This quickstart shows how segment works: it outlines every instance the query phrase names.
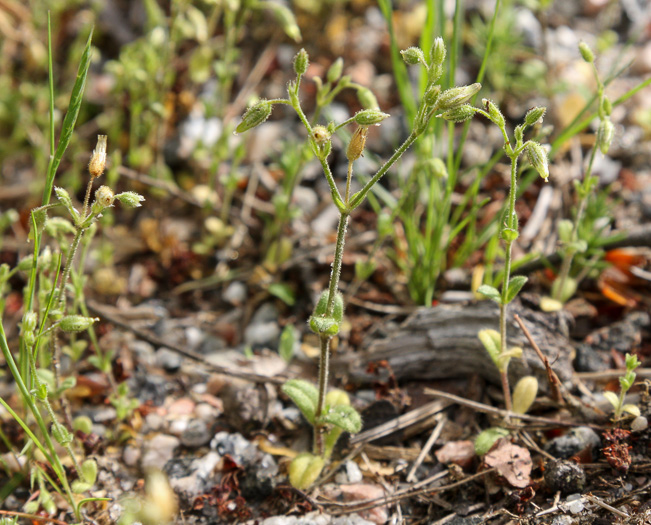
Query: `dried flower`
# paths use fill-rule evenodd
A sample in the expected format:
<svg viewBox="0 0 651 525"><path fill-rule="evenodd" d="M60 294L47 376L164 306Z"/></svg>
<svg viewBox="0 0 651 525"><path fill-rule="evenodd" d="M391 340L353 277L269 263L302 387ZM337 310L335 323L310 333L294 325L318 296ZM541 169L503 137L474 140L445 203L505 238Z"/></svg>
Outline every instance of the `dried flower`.
<svg viewBox="0 0 651 525"><path fill-rule="evenodd" d="M359 126L353 135L349 143L347 148L346 155L349 161L354 161L360 158L363 154L367 137L368 129L366 126Z"/></svg>
<svg viewBox="0 0 651 525"><path fill-rule="evenodd" d="M110 187L104 185L99 188L95 193L95 202L101 209L112 206L115 199L114 193Z"/></svg>
<svg viewBox="0 0 651 525"><path fill-rule="evenodd" d="M98 135L97 145L92 154L91 157L88 168L90 174L93 179L100 177L103 173L105 168L106 162L107 140L107 135Z"/></svg>

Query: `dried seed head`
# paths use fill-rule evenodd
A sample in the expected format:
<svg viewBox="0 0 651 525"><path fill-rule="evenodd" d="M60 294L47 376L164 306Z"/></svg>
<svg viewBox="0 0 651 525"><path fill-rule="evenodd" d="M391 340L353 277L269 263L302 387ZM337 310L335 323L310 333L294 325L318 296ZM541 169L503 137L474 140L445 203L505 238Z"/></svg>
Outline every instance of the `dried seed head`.
<svg viewBox="0 0 651 525"><path fill-rule="evenodd" d="M353 135L349 143L347 148L346 155L349 161L354 161L360 158L363 154L367 137L368 129L366 126L359 126Z"/></svg>
<svg viewBox="0 0 651 525"><path fill-rule="evenodd" d="M107 135L99 135L96 147L93 152L90 160L88 169L90 174L93 179L100 177L103 173L105 168L106 163Z"/></svg>
<svg viewBox="0 0 651 525"><path fill-rule="evenodd" d="M115 199L114 193L110 187L104 185L99 188L95 193L95 201L102 209L108 207L112 206Z"/></svg>

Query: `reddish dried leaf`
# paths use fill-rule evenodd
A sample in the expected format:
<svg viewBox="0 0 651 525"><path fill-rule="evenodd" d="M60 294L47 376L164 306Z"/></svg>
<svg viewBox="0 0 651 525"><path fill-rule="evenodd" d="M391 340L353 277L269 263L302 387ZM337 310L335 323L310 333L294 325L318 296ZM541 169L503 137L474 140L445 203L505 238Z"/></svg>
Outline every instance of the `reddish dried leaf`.
<svg viewBox="0 0 651 525"><path fill-rule="evenodd" d="M530 454L528 450L522 447L515 445L506 439L498 440L497 446L483 458L487 466L496 468L498 474L506 479L508 483L517 488L525 488L530 482L530 476L532 468L532 462Z"/></svg>

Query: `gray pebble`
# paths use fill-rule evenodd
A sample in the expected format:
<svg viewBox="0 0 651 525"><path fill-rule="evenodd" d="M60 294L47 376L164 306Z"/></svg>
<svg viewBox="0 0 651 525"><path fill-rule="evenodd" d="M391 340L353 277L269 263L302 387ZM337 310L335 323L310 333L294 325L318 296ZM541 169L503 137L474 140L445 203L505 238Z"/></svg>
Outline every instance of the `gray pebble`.
<svg viewBox="0 0 651 525"><path fill-rule="evenodd" d="M142 461L142 469L155 468L162 469L167 462L172 459L175 451L180 444L180 440L174 436L163 434L159 434L145 444L145 452Z"/></svg>
<svg viewBox="0 0 651 525"><path fill-rule="evenodd" d="M211 440L212 435L206 422L200 419L193 419L188 424L186 429L181 435L181 443L185 446L191 448L197 448L207 444Z"/></svg>
<svg viewBox="0 0 651 525"><path fill-rule="evenodd" d="M562 436L556 437L546 444L545 449L547 452L558 458L567 459L587 449L591 451L598 449L602 443L595 431L588 427L578 427L572 429Z"/></svg>
<svg viewBox="0 0 651 525"><path fill-rule="evenodd" d="M126 465L130 467L135 467L140 459L141 455L141 452L139 448L131 445L127 445L124 450L123 455L123 460Z"/></svg>
<svg viewBox="0 0 651 525"><path fill-rule="evenodd" d="M580 491L584 488L586 480L585 473L581 466L573 462L564 460L554 460L548 462L545 468L544 475L545 485L553 492L559 491L563 494L568 494Z"/></svg>
<svg viewBox="0 0 651 525"><path fill-rule="evenodd" d="M181 367L182 363L182 358L179 354L168 349L163 347L159 349L156 353L156 365L165 370L165 372L173 374L179 371Z"/></svg>

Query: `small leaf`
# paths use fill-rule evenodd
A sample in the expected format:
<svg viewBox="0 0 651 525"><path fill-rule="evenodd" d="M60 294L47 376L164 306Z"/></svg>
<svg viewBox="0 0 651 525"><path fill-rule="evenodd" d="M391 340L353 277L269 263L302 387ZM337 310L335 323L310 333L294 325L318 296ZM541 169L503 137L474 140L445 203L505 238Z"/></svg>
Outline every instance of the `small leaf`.
<svg viewBox="0 0 651 525"><path fill-rule="evenodd" d="M292 324L288 324L283 330L280 337L278 352L282 359L287 363L289 363L293 357L295 345L297 338L296 328Z"/></svg>
<svg viewBox="0 0 651 525"><path fill-rule="evenodd" d="M82 463L81 468L82 473L84 478L86 482L93 486L97 478L98 467L96 461L92 459L88 459Z"/></svg>
<svg viewBox="0 0 651 525"><path fill-rule="evenodd" d="M506 300L506 304L510 303L517 295L527 281L527 277L523 276L515 276L510 279L507 291Z"/></svg>
<svg viewBox="0 0 651 525"><path fill-rule="evenodd" d="M348 395L345 391L337 389L332 389L326 396L326 405L331 407L338 406L346 406L350 405L350 399Z"/></svg>
<svg viewBox="0 0 651 525"><path fill-rule="evenodd" d="M543 296L540 300L540 306L541 311L546 312L554 312L559 311L563 309L563 303L548 296Z"/></svg>
<svg viewBox="0 0 651 525"><path fill-rule="evenodd" d="M636 417L638 417L642 414L638 406L631 404L627 404L622 407L622 411L630 414Z"/></svg>
<svg viewBox="0 0 651 525"><path fill-rule="evenodd" d="M293 306L297 302L292 289L289 285L282 283L271 283L268 288L268 292L272 295L278 298L282 301L289 306Z"/></svg>
<svg viewBox="0 0 651 525"><path fill-rule="evenodd" d="M605 391L603 394L604 396L611 404L616 410L619 405L619 399L618 395L613 392L609 391Z"/></svg>
<svg viewBox="0 0 651 525"><path fill-rule="evenodd" d="M315 386L306 381L293 379L286 382L281 389L297 406L308 421L314 426L315 415L318 401L318 392Z"/></svg>
<svg viewBox="0 0 651 525"><path fill-rule="evenodd" d="M494 363L499 367L499 363L501 343L501 338L499 333L492 329L483 329L478 332L478 337L484 346Z"/></svg>
<svg viewBox="0 0 651 525"><path fill-rule="evenodd" d="M289 479L292 486L300 490L304 490L310 487L318 478L322 470L325 463L324 458L308 453L304 453L296 456L289 466Z"/></svg>
<svg viewBox="0 0 651 525"><path fill-rule="evenodd" d="M331 424L342 429L347 432L354 434L360 432L362 425L361 415L352 407L344 405L339 405L331 408L329 412L323 416L323 422Z"/></svg>
<svg viewBox="0 0 651 525"><path fill-rule="evenodd" d="M71 487L72 491L76 494L81 494L89 490L92 486L92 484L87 483L80 480L76 480L71 483Z"/></svg>
<svg viewBox="0 0 651 525"><path fill-rule="evenodd" d="M486 284L482 284L477 290L477 293L481 294L488 298L493 300L499 304L501 301L501 297L499 291L494 287Z"/></svg>
<svg viewBox="0 0 651 525"><path fill-rule="evenodd" d="M499 427L494 427L483 431L475 438L475 453L479 456L483 456L489 452L498 439L509 436L509 430Z"/></svg>

